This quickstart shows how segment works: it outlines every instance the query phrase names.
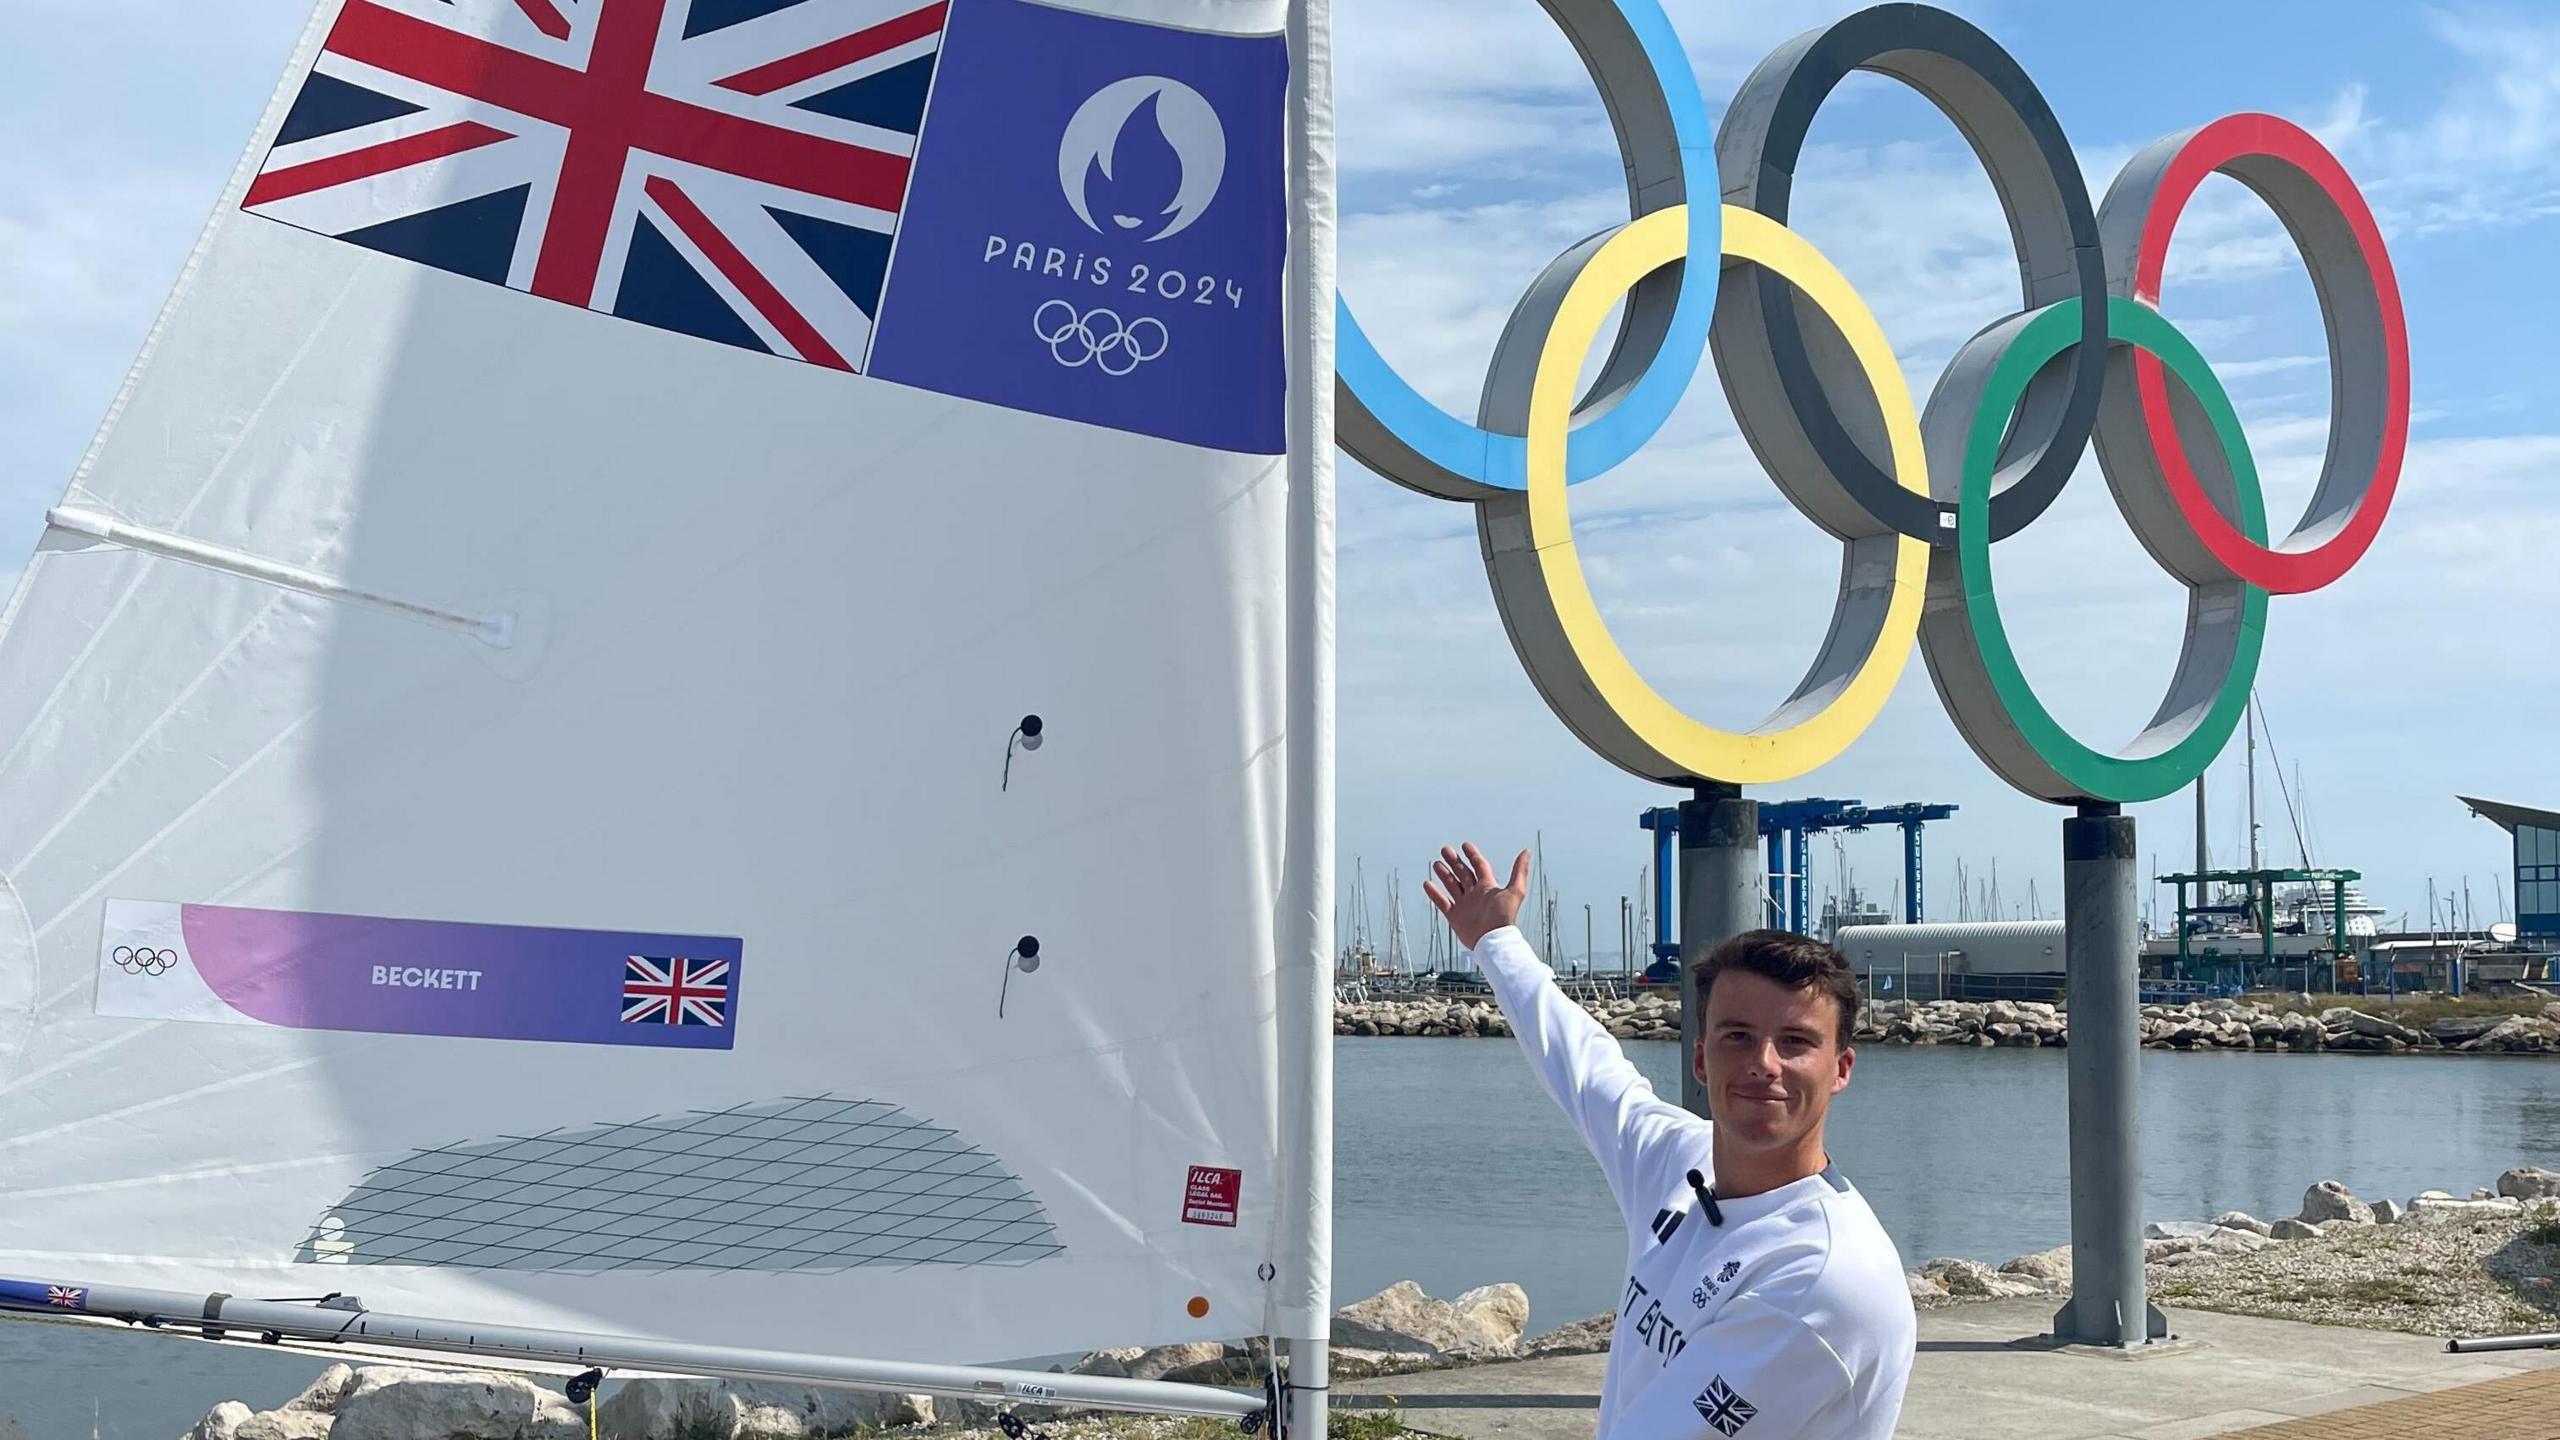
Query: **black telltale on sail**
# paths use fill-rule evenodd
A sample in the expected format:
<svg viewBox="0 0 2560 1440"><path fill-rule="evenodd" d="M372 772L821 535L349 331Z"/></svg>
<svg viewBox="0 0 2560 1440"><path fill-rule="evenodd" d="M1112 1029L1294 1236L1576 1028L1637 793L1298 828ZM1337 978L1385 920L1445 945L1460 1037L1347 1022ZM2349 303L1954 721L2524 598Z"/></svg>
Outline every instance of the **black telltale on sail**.
<svg viewBox="0 0 2560 1440"><path fill-rule="evenodd" d="M1000 790L1009 790L1010 765L1017 746L1024 752L1037 751L1041 746L1045 726L1039 714L1026 714L1018 723L1007 741L1002 779Z"/></svg>
<svg viewBox="0 0 2560 1440"><path fill-rule="evenodd" d="M1036 973L1040 962L1040 943L1035 936L1023 935L1006 958L999 1000L999 1020L1003 1019L1005 1002L1008 994L1011 975L1018 969L1025 974Z"/></svg>

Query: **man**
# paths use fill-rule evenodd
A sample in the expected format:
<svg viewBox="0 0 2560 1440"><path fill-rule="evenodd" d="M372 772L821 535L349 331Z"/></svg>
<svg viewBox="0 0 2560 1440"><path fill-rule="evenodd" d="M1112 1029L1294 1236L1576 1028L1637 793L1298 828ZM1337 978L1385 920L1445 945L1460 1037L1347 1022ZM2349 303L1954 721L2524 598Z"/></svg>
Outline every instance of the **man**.
<svg viewBox="0 0 2560 1440"><path fill-rule="evenodd" d="M1823 1131L1831 1099L1849 1084L1855 1056L1847 1044L1858 996L1845 959L1825 945L1785 932L1757 931L1721 945L1697 965L1697 987L1705 1012L1692 1064L1708 1092L1712 1124L1658 1098L1607 1031L1561 992L1514 924L1528 887L1529 855L1521 853L1505 886L1471 843L1462 854L1444 847L1426 891L1488 980L1523 1049L1602 1167L1630 1232L1628 1269L1606 1369L1597 1440L1884 1440L1893 1433L1915 1348L1916 1318L1898 1253L1864 1200L1828 1162Z"/></svg>

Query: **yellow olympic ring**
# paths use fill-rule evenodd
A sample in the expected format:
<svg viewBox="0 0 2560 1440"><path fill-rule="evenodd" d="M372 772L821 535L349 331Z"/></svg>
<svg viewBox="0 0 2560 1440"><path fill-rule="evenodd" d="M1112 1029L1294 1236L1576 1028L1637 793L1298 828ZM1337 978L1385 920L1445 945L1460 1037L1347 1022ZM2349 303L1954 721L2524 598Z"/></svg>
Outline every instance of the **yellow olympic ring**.
<svg viewBox="0 0 2560 1440"><path fill-rule="evenodd" d="M1573 539L1567 490L1567 441L1584 363L1613 307L1639 280L1686 255L1686 207L1671 207L1632 221L1596 250L1566 290L1536 361L1526 423L1526 546L1502 544L1504 531L1516 533L1518 498L1481 502L1488 553L1510 550L1536 574L1536 587L1504 600L1527 600L1548 614L1525 614L1505 603L1517 645L1561 641L1559 658L1638 744L1661 762L1646 777L1676 783L1698 775L1735 783L1770 783L1801 775L1839 756L1873 720L1892 692L1914 648L1923 607L1930 546L1877 525L1873 535L1847 535L1841 603L1821 658L1792 696L1754 730L1733 733L1702 724L1656 693L1619 649L1593 600ZM1897 484L1926 498L1930 492L1918 416L1901 369L1873 313L1835 267L1805 239L1755 211L1723 206L1722 252L1728 262L1759 264L1786 280L1825 314L1848 342L1880 405ZM1586 705L1558 706L1559 714L1591 713ZM1505 566L1497 554L1496 589L1502 592ZM1622 756L1626 747L1599 746L1603 755Z"/></svg>

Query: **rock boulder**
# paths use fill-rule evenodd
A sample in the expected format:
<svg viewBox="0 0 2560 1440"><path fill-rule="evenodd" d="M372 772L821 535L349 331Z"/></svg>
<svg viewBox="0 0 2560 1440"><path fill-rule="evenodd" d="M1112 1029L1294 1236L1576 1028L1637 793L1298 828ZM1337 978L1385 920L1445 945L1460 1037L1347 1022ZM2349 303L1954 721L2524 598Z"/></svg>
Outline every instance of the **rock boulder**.
<svg viewBox="0 0 2560 1440"><path fill-rule="evenodd" d="M1432 1298L1412 1281L1400 1281L1374 1296L1337 1311L1333 1325L1335 1344L1352 1348L1422 1356L1511 1354L1526 1321L1527 1299L1517 1286L1487 1287L1461 1298L1470 1306L1464 1314L1456 1305ZM1509 1318L1516 1307L1518 1324Z"/></svg>
<svg viewBox="0 0 2560 1440"><path fill-rule="evenodd" d="M2427 1033L2441 1043L2449 1046L2462 1044L2496 1029L2512 1017L2499 1015L2455 1016L2437 1020L2427 1027Z"/></svg>
<svg viewBox="0 0 2560 1440"><path fill-rule="evenodd" d="M1605 1313L1570 1324L1552 1332L1528 1340L1521 1345L1519 1352L1525 1359L1555 1355L1603 1354L1609 1349L1616 1318L1614 1314Z"/></svg>
<svg viewBox="0 0 2560 1440"><path fill-rule="evenodd" d="M350 1365L339 1363L330 1366L299 1395L281 1408L286 1410L333 1415L345 1393L353 1383L355 1372Z"/></svg>
<svg viewBox="0 0 2560 1440"><path fill-rule="evenodd" d="M2169 1221L2165 1222L2151 1222L2144 1227L2143 1234L2146 1240L2180 1239L2199 1240L2207 1238L2219 1227L2213 1222Z"/></svg>
<svg viewBox="0 0 2560 1440"><path fill-rule="evenodd" d="M1126 1371L1127 1379L1160 1380L1179 1372L1192 1372L1204 1367L1221 1365L1227 1357L1227 1346L1218 1342L1190 1342L1155 1347L1143 1350L1129 1360Z"/></svg>
<svg viewBox="0 0 2560 1440"><path fill-rule="evenodd" d="M2306 1192L2302 1209L2297 1218L2306 1223L2343 1220L2358 1224L2371 1224L2375 1218L2370 1204L2356 1198L2346 1186L2337 1181L2325 1180L2314 1185Z"/></svg>
<svg viewBox="0 0 2560 1440"><path fill-rule="evenodd" d="M2274 1223L2271 1228L2271 1238L2278 1241L2295 1241L2321 1238L2322 1232L2313 1226L2297 1219L2283 1219Z"/></svg>
<svg viewBox="0 0 2560 1440"><path fill-rule="evenodd" d="M2000 1265L1998 1273L2050 1293L2065 1293L2072 1287L2073 1266L2071 1246L2065 1245L2045 1251L2019 1256Z"/></svg>
<svg viewBox="0 0 2560 1440"><path fill-rule="evenodd" d="M333 1432L333 1419L329 1415L310 1411L278 1410L254 1414L241 1422L233 1433L234 1440L327 1440Z"/></svg>
<svg viewBox="0 0 2560 1440"><path fill-rule="evenodd" d="M253 1417L253 1413L247 1405L238 1401L225 1401L216 1405L179 1440L236 1440L240 1426ZM26 1440L23 1431L16 1429L14 1422L0 1423L0 1440Z"/></svg>
<svg viewBox="0 0 2560 1440"><path fill-rule="evenodd" d="M937 1417L934 1401L928 1397L876 1393L782 1382L681 1379L641 1379L628 1382L599 1408L598 1419L603 1433L637 1436L681 1436L693 1440L809 1440L866 1433L876 1429L933 1422ZM559 1402L576 1424L571 1437L585 1437L589 1431L583 1414ZM527 1430L525 1435L549 1437L549 1431Z"/></svg>
<svg viewBox="0 0 2560 1440"><path fill-rule="evenodd" d="M561 1396L514 1375L370 1366L356 1371L337 1403L333 1427L329 1417L311 1412L280 1411L273 1414L319 1424L302 1435L278 1435L274 1440L305 1440L305 1436L327 1436L331 1440L488 1440L577 1440L589 1433L585 1416ZM242 1427L238 1440L269 1440L251 1432L261 1415Z"/></svg>
<svg viewBox="0 0 2560 1440"><path fill-rule="evenodd" d="M1936 1259L1923 1264L1919 1273L1943 1287L1948 1295L1967 1299L2000 1298L2041 1293L2041 1286L1995 1271L1980 1262L1963 1259Z"/></svg>
<svg viewBox="0 0 2560 1440"><path fill-rule="evenodd" d="M1452 1310L1461 1322L1472 1327L1482 1338L1482 1347L1493 1353L1513 1353L1526 1331L1530 1316L1530 1304L1525 1290L1517 1284L1502 1283L1478 1288L1463 1293L1450 1302Z"/></svg>
<svg viewBox="0 0 2560 1440"><path fill-rule="evenodd" d="M2523 1202L2514 1199L2460 1200L2448 1197L2438 1198L2431 1194L2414 1200L2400 1224L2435 1225L2489 1219L2513 1219L2524 1213Z"/></svg>
<svg viewBox="0 0 2560 1440"><path fill-rule="evenodd" d="M2527 1166L2509 1170L2502 1174L2497 1183L2496 1191L2499 1196L2524 1200L2560 1197L2560 1173L2536 1167Z"/></svg>

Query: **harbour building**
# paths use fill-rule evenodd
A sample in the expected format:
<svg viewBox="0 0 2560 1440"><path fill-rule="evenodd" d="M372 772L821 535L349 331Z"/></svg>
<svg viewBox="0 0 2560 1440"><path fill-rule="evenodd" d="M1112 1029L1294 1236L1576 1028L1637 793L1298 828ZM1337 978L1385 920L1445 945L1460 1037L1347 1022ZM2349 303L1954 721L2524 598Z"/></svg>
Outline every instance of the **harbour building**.
<svg viewBox="0 0 2560 1440"><path fill-rule="evenodd" d="M2528 940L2560 940L2560 812L2460 796L2471 811L2508 831L2512 837L2514 890L2519 937Z"/></svg>

